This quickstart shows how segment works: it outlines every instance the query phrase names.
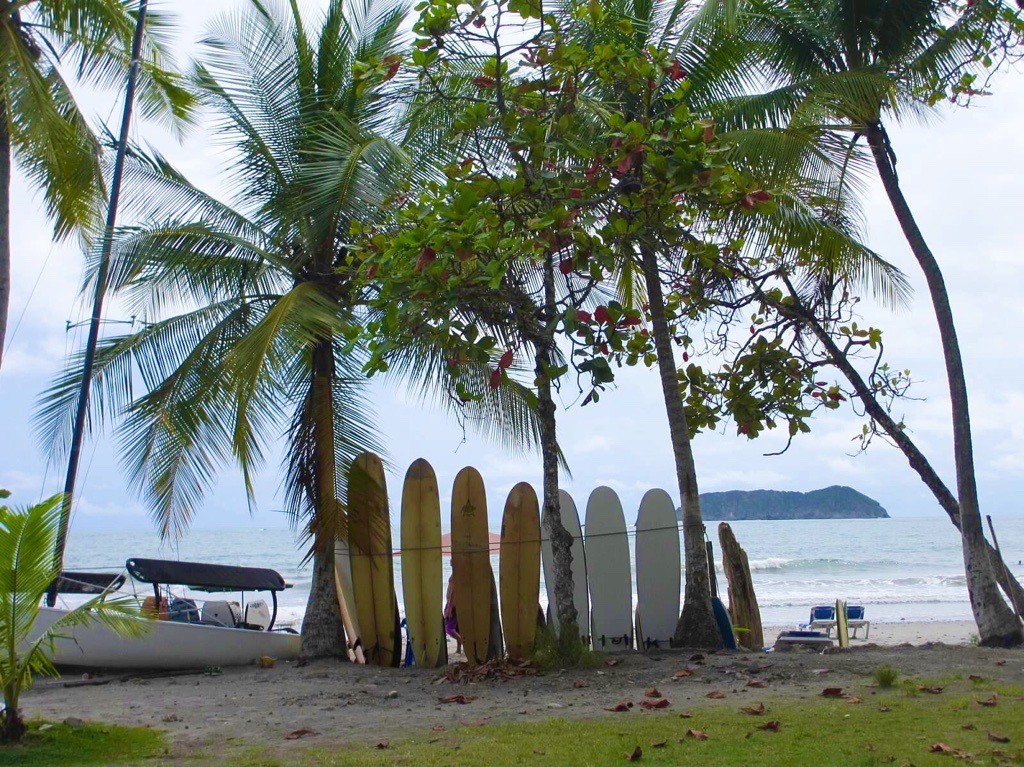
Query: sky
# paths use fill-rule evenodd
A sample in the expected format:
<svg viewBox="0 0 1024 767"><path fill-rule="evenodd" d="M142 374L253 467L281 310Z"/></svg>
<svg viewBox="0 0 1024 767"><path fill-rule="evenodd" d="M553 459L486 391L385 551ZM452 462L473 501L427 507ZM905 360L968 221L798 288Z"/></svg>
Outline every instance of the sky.
<svg viewBox="0 0 1024 767"><path fill-rule="evenodd" d="M999 76L992 94L968 109L943 108L928 124L911 123L890 129L904 191L945 273L967 373L982 510L995 517L1024 515L1019 483L1024 475L1024 364L1020 356L1024 316L1024 270L1020 269L1024 223L1024 71ZM38 193L18 174L14 182L12 212L13 290L8 344L0 379L0 486L12 490L14 503L30 503L62 488L64 467L49 465L35 437L32 417L38 397L71 352L84 343L84 328L65 328L86 318L89 309L79 295L83 260L74 241L54 244ZM740 489L811 490L835 484L849 485L879 501L894 516L932 516L944 514L898 450L878 441L863 455L855 451L860 421L850 413L830 413L814 418L811 434L801 436L783 456L765 456L783 446L784 437L769 433L754 441L736 436L734 426L695 438L699 488L704 492ZM617 490L630 524L645 490L662 486L679 499L658 377L653 369L623 371L600 403L581 408L574 385L560 393L559 437L573 474L561 481L583 511L590 490L603 483ZM949 407L938 335L925 288L879 183L871 180L865 198L869 245L907 273L916 292L910 307L897 313L870 305L863 306L863 322L883 328L888 361L913 373L913 400L902 403L899 413L946 482L953 485ZM399 500L405 468L418 456L432 462L438 476L444 510L448 508L451 484L461 466L477 466L487 486L491 530L498 530L505 496L516 482L526 480L540 486L540 456L509 454L460 427L450 416L394 387L374 382L370 393L389 463L388 484L393 505ZM153 529L148 513L120 470L115 435L108 429L87 442L72 530ZM280 434L271 434L267 464L256 480L256 508L248 508L238 470L227 466L194 523L198 528L285 527L281 495ZM211 192L220 193L219 171L227 160L201 123L180 143L157 126L137 123L132 134L162 150L189 178ZM187 61L203 28L216 16L241 5L242 0L177 0L172 7L181 22L175 50L182 62ZM104 120L116 134L119 94L94 92L83 95L82 106L97 125ZM105 316L112 321L129 319L114 301ZM104 332L122 332L125 326L107 325Z"/></svg>

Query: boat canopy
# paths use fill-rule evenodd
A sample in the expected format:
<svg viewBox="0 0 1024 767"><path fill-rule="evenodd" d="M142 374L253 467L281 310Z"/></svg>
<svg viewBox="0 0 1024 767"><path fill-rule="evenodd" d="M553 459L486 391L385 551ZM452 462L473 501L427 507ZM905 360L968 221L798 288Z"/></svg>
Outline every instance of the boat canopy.
<svg viewBox="0 0 1024 767"><path fill-rule="evenodd" d="M220 565L216 564L137 558L131 558L126 561L126 569L133 578L144 583L187 586L196 590L209 592L230 591L281 591L290 587L279 573L271 569Z"/></svg>
<svg viewBox="0 0 1024 767"><path fill-rule="evenodd" d="M118 589L124 584L125 578L124 574L117 574L77 571L63 571L58 579L56 586L56 592L66 594L101 594L107 591L114 591Z"/></svg>

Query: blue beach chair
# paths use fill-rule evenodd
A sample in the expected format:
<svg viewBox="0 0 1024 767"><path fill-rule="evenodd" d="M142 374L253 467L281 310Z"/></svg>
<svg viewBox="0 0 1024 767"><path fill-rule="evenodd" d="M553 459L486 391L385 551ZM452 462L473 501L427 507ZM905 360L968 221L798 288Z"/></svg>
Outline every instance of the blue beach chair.
<svg viewBox="0 0 1024 767"><path fill-rule="evenodd" d="M870 630L870 621L865 619L865 607L858 605L848 605L846 609L847 619L851 638L856 638L857 629L863 628L866 631L862 639L867 640Z"/></svg>
<svg viewBox="0 0 1024 767"><path fill-rule="evenodd" d="M831 632L835 629L837 623L836 618L835 605L819 605L811 608L809 620L805 627L811 630L824 630L827 636L831 636Z"/></svg>

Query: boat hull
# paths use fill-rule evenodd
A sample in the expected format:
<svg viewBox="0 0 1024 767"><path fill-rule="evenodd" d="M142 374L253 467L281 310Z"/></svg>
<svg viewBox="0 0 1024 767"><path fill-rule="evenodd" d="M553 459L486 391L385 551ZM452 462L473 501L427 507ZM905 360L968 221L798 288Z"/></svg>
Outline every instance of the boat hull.
<svg viewBox="0 0 1024 767"><path fill-rule="evenodd" d="M58 666L116 669L186 669L250 664L265 655L282 661L299 658L301 646L301 635L278 632L270 632L167 621L149 621L152 629L139 639L124 639L97 623L71 628L69 637L56 640L54 661ZM46 630L67 611L59 609L42 607L37 620L38 631Z"/></svg>

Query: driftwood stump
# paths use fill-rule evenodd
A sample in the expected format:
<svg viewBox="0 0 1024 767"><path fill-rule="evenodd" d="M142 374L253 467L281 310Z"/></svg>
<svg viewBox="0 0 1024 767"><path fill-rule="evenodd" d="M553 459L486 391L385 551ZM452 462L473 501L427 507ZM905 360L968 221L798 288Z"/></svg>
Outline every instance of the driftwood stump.
<svg viewBox="0 0 1024 767"><path fill-rule="evenodd" d="M737 632L737 644L750 649L760 649L765 645L760 614L753 586L747 554L738 543L729 525L723 522L719 526L719 537L722 553L723 567L728 584L729 612L734 628L741 628L746 630Z"/></svg>

